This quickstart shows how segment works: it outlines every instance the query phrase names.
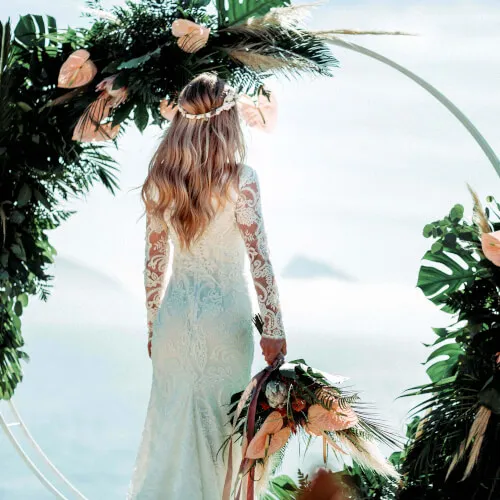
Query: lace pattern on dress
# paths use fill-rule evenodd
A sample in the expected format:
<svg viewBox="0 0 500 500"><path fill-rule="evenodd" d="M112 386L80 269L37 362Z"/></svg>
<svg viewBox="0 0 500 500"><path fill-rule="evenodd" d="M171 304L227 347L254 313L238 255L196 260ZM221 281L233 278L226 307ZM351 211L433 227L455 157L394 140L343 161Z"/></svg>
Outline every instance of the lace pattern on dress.
<svg viewBox="0 0 500 500"><path fill-rule="evenodd" d="M148 335L151 337L153 332L153 325L159 309L165 289L165 273L168 266L170 251L168 227L148 213L146 215L146 233L144 279L146 298Z"/></svg>
<svg viewBox="0 0 500 500"><path fill-rule="evenodd" d="M259 179L255 170L245 165L240 181L240 190L235 209L235 217L244 241L250 261L251 272L258 300L260 312L264 323L262 336L269 338L285 338L285 334L280 306L278 288L270 258L270 254L263 217Z"/></svg>

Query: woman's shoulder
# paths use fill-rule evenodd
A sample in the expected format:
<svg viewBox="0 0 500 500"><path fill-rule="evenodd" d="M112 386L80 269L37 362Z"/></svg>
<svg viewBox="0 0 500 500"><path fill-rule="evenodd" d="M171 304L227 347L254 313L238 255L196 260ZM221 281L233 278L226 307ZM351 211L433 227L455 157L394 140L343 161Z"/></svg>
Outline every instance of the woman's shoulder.
<svg viewBox="0 0 500 500"><path fill-rule="evenodd" d="M240 188L246 184L248 184L256 181L257 177L257 174L254 168L247 164L242 163L244 164L240 164L240 169L239 184Z"/></svg>

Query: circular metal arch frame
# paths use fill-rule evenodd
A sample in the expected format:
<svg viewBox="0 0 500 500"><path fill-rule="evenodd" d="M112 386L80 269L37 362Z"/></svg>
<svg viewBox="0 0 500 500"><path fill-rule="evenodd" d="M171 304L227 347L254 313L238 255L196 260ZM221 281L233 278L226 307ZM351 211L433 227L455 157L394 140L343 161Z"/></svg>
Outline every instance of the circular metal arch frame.
<svg viewBox="0 0 500 500"><path fill-rule="evenodd" d="M327 39L329 43L363 54L384 63L410 78L426 90L447 108L465 127L477 142L500 177L500 162L498 157L479 131L465 115L448 99L433 86L409 70L389 59L375 52L356 44L339 39ZM49 459L36 442L26 427L11 399L9 403L13 413L17 419L15 423L8 424L0 412L0 423L15 448L26 463L47 489L60 499L65 500L66 498L41 472L18 442L9 428L15 425L21 427L29 442L45 464L49 466L58 478L66 484L78 498L85 499L84 495L77 490L62 474Z"/></svg>
<svg viewBox="0 0 500 500"><path fill-rule="evenodd" d="M422 87L446 107L463 125L482 149L500 178L500 161L493 149L479 131L460 109L456 106L446 97L434 87L430 84L406 68L378 53L354 43L335 38L326 40L331 44L345 48L366 55L383 63L395 69L408 77Z"/></svg>

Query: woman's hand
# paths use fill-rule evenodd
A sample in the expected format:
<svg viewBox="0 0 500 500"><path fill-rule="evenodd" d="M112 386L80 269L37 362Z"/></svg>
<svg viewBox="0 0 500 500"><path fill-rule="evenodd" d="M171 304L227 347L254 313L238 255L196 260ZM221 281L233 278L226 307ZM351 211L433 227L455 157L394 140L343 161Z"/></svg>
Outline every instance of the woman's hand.
<svg viewBox="0 0 500 500"><path fill-rule="evenodd" d="M287 354L287 347L285 339L279 338L278 339L262 337L260 343L265 360L270 366L274 361L279 353Z"/></svg>

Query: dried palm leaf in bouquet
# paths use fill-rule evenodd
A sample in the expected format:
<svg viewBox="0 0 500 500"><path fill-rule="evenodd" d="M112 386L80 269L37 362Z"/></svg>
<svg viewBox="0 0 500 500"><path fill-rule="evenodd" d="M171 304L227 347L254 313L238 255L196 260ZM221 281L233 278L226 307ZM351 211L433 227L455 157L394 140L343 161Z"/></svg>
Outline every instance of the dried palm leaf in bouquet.
<svg viewBox="0 0 500 500"><path fill-rule="evenodd" d="M301 435L309 440L319 436L323 442L323 457L326 464L328 450L332 450L341 459L351 459L360 466L385 476L399 477L394 467L382 454L376 442L398 447L400 443L398 437L389 427L367 411L367 404L361 401L357 393L342 387L347 378L339 375L331 375L311 367L302 359L286 362L280 353L274 363L255 375L245 390L233 395L228 410L232 429L221 449L230 448L224 500L234 497L240 499L242 489L246 489L246 499L253 499L255 487L260 491L265 490L270 471L278 467L283 458L285 447L293 435ZM231 484L233 471L232 456L233 442L241 446L242 457L235 484ZM254 318L254 323L261 334L263 323L258 313Z"/></svg>

